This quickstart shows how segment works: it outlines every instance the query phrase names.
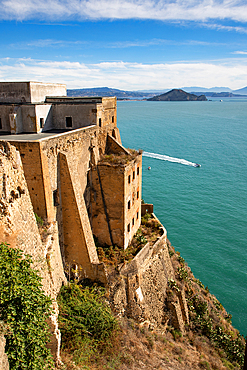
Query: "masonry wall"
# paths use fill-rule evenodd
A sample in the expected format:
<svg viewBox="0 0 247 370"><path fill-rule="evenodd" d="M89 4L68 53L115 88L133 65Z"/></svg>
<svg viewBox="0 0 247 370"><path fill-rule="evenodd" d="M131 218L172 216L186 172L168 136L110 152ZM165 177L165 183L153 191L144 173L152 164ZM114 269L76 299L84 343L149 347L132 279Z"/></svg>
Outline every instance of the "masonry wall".
<svg viewBox="0 0 247 370"><path fill-rule="evenodd" d="M97 124L99 125L100 119L101 121L101 127L108 126L106 125L113 124L117 125L117 113L116 108L117 104L116 102L116 98L102 98L102 104L98 104L97 107Z"/></svg>
<svg viewBox="0 0 247 370"><path fill-rule="evenodd" d="M43 102L47 96L66 96L67 92L66 89L66 85L60 84L47 83L31 82L0 82L0 102L9 103L26 103L24 102L30 103Z"/></svg>
<svg viewBox="0 0 247 370"><path fill-rule="evenodd" d="M31 98L30 87L29 82L1 82L0 85L0 102L14 103L27 102L31 102Z"/></svg>
<svg viewBox="0 0 247 370"><path fill-rule="evenodd" d="M74 104L68 103L66 104L54 104L52 108L53 114L53 127L57 129L65 129L65 128L73 130L79 128L97 124L97 109L95 108L95 104ZM66 126L66 117L71 117L71 122L72 126L70 127ZM68 123L68 118L67 121Z"/></svg>
<svg viewBox="0 0 247 370"><path fill-rule="evenodd" d="M125 234L125 241L124 248L126 248L131 240L138 229L140 225L141 221L141 203L142 181L142 156L138 155L135 160L133 164L128 165L125 172L124 187L124 197L125 205L124 212L125 226L124 230Z"/></svg>
<svg viewBox="0 0 247 370"><path fill-rule="evenodd" d="M12 247L19 248L26 254L31 255L34 263L35 269L38 270L42 278L43 291L54 299L53 304L54 314L49 318L52 334L52 338L51 349L55 359L59 360L60 335L57 322L58 308L56 301L56 297L60 289L62 283L66 281L64 273L60 250L58 240L58 231L55 223L51 222L46 226L47 230L43 234L41 238L37 225L25 178L20 155L16 148L5 142L0 141L0 191L1 195L0 202L0 232L1 242L6 242Z"/></svg>
<svg viewBox="0 0 247 370"><path fill-rule="evenodd" d="M46 97L49 96L66 96L67 94L66 85L64 84L42 83L34 82L30 82L31 101L32 103L39 102L44 102Z"/></svg>
<svg viewBox="0 0 247 370"><path fill-rule="evenodd" d="M115 244L123 248L124 246L124 174L125 170L124 166L121 167L108 164L99 164L92 169L92 189L91 193L92 215L92 229L95 236L97 237L100 244L114 245Z"/></svg>
<svg viewBox="0 0 247 370"><path fill-rule="evenodd" d="M1 123L0 134L1 132L1 131L10 132L11 130L10 125L9 114L13 113L14 107L15 106L9 105L0 105L0 115Z"/></svg>

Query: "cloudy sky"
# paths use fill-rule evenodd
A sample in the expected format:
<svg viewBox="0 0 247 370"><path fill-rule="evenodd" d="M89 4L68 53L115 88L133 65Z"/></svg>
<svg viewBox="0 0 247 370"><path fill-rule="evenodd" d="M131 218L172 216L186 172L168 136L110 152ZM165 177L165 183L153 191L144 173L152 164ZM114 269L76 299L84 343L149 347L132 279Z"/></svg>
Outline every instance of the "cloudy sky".
<svg viewBox="0 0 247 370"><path fill-rule="evenodd" d="M68 0L0 0L0 81L37 81L66 83L68 88L100 87L105 86L128 90L177 88L187 86L200 86L209 88L216 86L237 89L247 86L247 0L237 0Z"/></svg>

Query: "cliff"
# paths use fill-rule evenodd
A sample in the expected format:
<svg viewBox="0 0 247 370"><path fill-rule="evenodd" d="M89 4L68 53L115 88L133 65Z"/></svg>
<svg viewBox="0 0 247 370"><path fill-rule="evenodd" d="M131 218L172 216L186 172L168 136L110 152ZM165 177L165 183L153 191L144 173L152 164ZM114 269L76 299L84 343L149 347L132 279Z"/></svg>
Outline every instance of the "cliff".
<svg viewBox="0 0 247 370"><path fill-rule="evenodd" d="M155 96L152 98L146 99L149 101L206 101L207 99L205 95L196 96L198 95L188 93L180 89L174 89L166 93L156 96Z"/></svg>

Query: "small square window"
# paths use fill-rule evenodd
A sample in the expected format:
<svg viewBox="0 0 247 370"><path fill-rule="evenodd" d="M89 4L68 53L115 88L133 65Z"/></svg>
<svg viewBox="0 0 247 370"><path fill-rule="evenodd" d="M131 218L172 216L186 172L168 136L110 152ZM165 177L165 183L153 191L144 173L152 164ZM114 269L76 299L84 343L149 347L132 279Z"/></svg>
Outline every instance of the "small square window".
<svg viewBox="0 0 247 370"><path fill-rule="evenodd" d="M130 232L130 224L128 224L127 229L128 232Z"/></svg>
<svg viewBox="0 0 247 370"><path fill-rule="evenodd" d="M128 209L130 209L131 205L130 199L128 202Z"/></svg>
<svg viewBox="0 0 247 370"><path fill-rule="evenodd" d="M66 126L67 128L71 128L72 126L72 117L66 117Z"/></svg>

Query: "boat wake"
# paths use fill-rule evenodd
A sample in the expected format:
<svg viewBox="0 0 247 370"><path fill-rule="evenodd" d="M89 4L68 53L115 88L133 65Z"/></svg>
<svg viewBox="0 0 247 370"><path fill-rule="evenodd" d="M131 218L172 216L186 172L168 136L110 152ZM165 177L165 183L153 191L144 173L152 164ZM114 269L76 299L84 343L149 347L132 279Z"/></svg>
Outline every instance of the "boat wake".
<svg viewBox="0 0 247 370"><path fill-rule="evenodd" d="M199 167L201 166L197 163L191 162L184 159L176 158L165 155L160 155L160 154L145 152L144 150L143 155L143 156L148 157L165 161L167 161L181 164L194 167Z"/></svg>

